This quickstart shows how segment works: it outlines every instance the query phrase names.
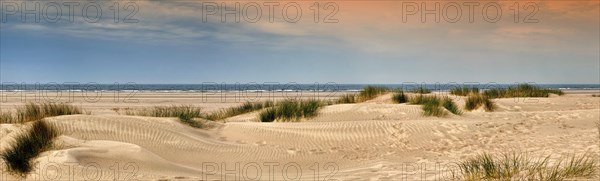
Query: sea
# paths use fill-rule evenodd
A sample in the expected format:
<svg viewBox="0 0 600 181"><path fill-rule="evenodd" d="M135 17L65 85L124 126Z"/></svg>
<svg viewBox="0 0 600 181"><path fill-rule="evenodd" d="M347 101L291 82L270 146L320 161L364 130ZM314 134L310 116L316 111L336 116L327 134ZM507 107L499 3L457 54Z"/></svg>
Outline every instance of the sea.
<svg viewBox="0 0 600 181"><path fill-rule="evenodd" d="M306 84L290 83L283 84L275 83L256 83L234 84L209 83L197 84L146 84L124 83L107 84L89 83L56 83L36 84L2 83L0 86L0 91L6 92L53 91L92 92L194 92L301 92L356 92L360 91L367 86L383 86L395 89L409 90L421 87L429 89L433 91L447 91L453 88L465 86L470 87L476 87L483 90L495 88L505 88L518 85L519 84L510 84L488 83L483 84L477 83L459 83L437 84L421 84L415 83L393 84L347 84L325 83ZM600 90L600 84L530 84L544 88L564 90Z"/></svg>

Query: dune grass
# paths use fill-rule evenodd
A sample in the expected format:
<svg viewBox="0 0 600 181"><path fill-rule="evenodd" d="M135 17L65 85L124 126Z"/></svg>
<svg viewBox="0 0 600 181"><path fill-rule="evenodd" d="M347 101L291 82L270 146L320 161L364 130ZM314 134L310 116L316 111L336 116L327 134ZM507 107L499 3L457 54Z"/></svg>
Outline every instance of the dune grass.
<svg viewBox="0 0 600 181"><path fill-rule="evenodd" d="M465 101L465 110L470 111L474 110L484 105L484 109L489 112L495 111L497 107L493 101L487 96L479 94L470 94Z"/></svg>
<svg viewBox="0 0 600 181"><path fill-rule="evenodd" d="M379 86L365 86L358 95L357 100L358 98L357 102L364 102L372 99L376 97L385 93L389 92L391 90L387 87Z"/></svg>
<svg viewBox="0 0 600 181"><path fill-rule="evenodd" d="M381 86L366 86L357 94L346 94L340 97L335 103L338 104L348 104L364 102L372 99L377 98L376 97L386 93L392 91L390 88Z"/></svg>
<svg viewBox="0 0 600 181"><path fill-rule="evenodd" d="M127 111L125 115L135 115L139 116L158 117L177 117L181 122L193 127L198 128L202 128L205 126L200 122L193 119L196 118L202 118L203 116L201 108L196 107L189 105L181 105L177 106L173 105L171 106L157 106L152 108L139 110L135 111Z"/></svg>
<svg viewBox="0 0 600 181"><path fill-rule="evenodd" d="M338 104L349 104L356 103L357 101L357 95L355 94L346 94L342 96L335 102Z"/></svg>
<svg viewBox="0 0 600 181"><path fill-rule="evenodd" d="M421 87L416 88L410 91L413 93L423 94L427 94L432 92L431 90L421 86Z"/></svg>
<svg viewBox="0 0 600 181"><path fill-rule="evenodd" d="M447 112L440 106L440 99L436 97L433 99L428 99L428 101L424 102L422 105L423 114L426 116L431 116L442 117L447 116Z"/></svg>
<svg viewBox="0 0 600 181"><path fill-rule="evenodd" d="M499 88L486 90L480 94L473 92L469 92L466 100L465 101L465 110L471 111L480 107L483 106L486 111L490 112L496 110L497 106L495 104L491 99L500 98L523 97L547 97L551 94L564 95L564 93L560 90L548 89L540 88L540 87L528 84L519 84L519 85L506 88ZM465 92L464 88L459 89L455 90L456 94L461 94Z"/></svg>
<svg viewBox="0 0 600 181"><path fill-rule="evenodd" d="M15 120L13 115L11 114L13 113L7 112L0 112L0 124L5 123L14 123Z"/></svg>
<svg viewBox="0 0 600 181"><path fill-rule="evenodd" d="M40 120L46 117L50 117L63 115L84 114L80 107L62 103L44 103L40 104L30 103L25 104L25 105L18 107L14 113L9 112L5 112L0 114L0 123L23 123Z"/></svg>
<svg viewBox="0 0 600 181"><path fill-rule="evenodd" d="M441 98L437 96L427 96L421 94L411 97L408 102L411 104L422 105L423 115L425 116L429 116L444 117L448 115L447 111L453 114L458 115L463 114L458 107L451 98L447 97Z"/></svg>
<svg viewBox="0 0 600 181"><path fill-rule="evenodd" d="M59 131L51 125L43 121L34 121L32 124L28 132L18 135L9 143L10 147L0 154L0 156L6 164L7 171L12 174L19 176L24 177L34 169L34 164L33 159L39 156L41 153L50 149L53 143L54 139L60 135Z"/></svg>
<svg viewBox="0 0 600 181"><path fill-rule="evenodd" d="M338 104L348 104L364 102L375 98L378 96L382 95L389 92L403 92L400 90L393 90L387 87L381 86L366 86L357 94L346 94L340 97L335 103Z"/></svg>
<svg viewBox="0 0 600 181"><path fill-rule="evenodd" d="M222 111L220 111L207 115L206 118L210 120L219 120L251 112L274 106L274 103L271 101L265 101L263 102L246 102L243 104L239 106L228 108Z"/></svg>
<svg viewBox="0 0 600 181"><path fill-rule="evenodd" d="M259 114L259 120L262 122L271 122L275 121L276 117L276 108L271 107L266 109Z"/></svg>
<svg viewBox="0 0 600 181"><path fill-rule="evenodd" d="M409 102L410 104L421 105L429 101L432 101L430 100L438 97L432 96L417 95L412 97L409 100Z"/></svg>
<svg viewBox="0 0 600 181"><path fill-rule="evenodd" d="M587 153L582 155L573 155L570 157L564 157L551 163L550 155L545 157L537 158L533 158L525 153L511 153L506 153L496 156L487 153L483 153L464 161L457 163L460 173L458 180L530 180L551 181L578 178L586 178L594 175L598 166L596 158L591 154Z"/></svg>
<svg viewBox="0 0 600 181"><path fill-rule="evenodd" d="M134 113L134 115L142 116L157 117L177 117L190 118L201 117L202 114L201 109L190 105L173 105L169 106L158 106L148 109L144 109Z"/></svg>
<svg viewBox="0 0 600 181"><path fill-rule="evenodd" d="M488 112L492 112L496 110L497 108L497 107L494 101L489 98L484 96L483 99L484 103L483 101L484 110Z"/></svg>
<svg viewBox="0 0 600 181"><path fill-rule="evenodd" d="M482 96L478 94L472 94L468 96L465 101L465 110L469 111L474 110L478 108L482 105L483 101L483 96Z"/></svg>
<svg viewBox="0 0 600 181"><path fill-rule="evenodd" d="M398 103L405 103L409 101L409 99L407 95L402 91L399 91L395 93L394 94L392 98L393 102Z"/></svg>
<svg viewBox="0 0 600 181"><path fill-rule="evenodd" d="M482 94L490 98L501 98L522 97L547 97L551 94L564 95L564 91L552 89L547 89L541 88L537 86L528 84L520 84L518 85L509 87L505 89L499 88L486 90Z"/></svg>
<svg viewBox="0 0 600 181"><path fill-rule="evenodd" d="M462 113L462 111L460 109L452 99L448 97L446 97L443 99L442 106L443 107L450 112L456 115L461 115Z"/></svg>
<svg viewBox="0 0 600 181"><path fill-rule="evenodd" d="M274 107L268 108L264 110L259 114L259 118L261 122L265 122L282 121L280 122L298 121L303 118L310 118L316 116L318 113L319 108L323 106L323 102L316 100L303 100L289 99L277 103Z"/></svg>
<svg viewBox="0 0 600 181"><path fill-rule="evenodd" d="M475 87L470 87L465 86L461 87L455 87L451 89L450 90L450 94L460 96L466 96L470 94L479 94L479 88Z"/></svg>

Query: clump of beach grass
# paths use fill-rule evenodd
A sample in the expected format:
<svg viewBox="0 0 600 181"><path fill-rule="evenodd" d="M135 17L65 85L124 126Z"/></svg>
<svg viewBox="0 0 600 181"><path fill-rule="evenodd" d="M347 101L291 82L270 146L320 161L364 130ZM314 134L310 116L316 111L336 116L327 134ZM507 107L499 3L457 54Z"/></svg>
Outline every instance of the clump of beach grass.
<svg viewBox="0 0 600 181"><path fill-rule="evenodd" d="M255 111L274 106L274 103L271 101L265 101L263 102L246 102L239 106L228 108L222 111L220 111L207 115L206 118L210 120L219 120L251 112Z"/></svg>
<svg viewBox="0 0 600 181"><path fill-rule="evenodd" d="M430 116L443 117L447 115L447 112L440 106L440 102L439 98L435 97L434 99L430 99L422 104L422 109L424 112L422 113L426 116Z"/></svg>
<svg viewBox="0 0 600 181"><path fill-rule="evenodd" d="M276 108L271 107L266 109L259 114L259 118L261 122L271 122L275 121L276 117Z"/></svg>
<svg viewBox="0 0 600 181"><path fill-rule="evenodd" d="M54 127L44 121L36 121L32 123L31 127L28 131L18 135L9 143L10 147L1 153L0 156L3 160L9 173L22 177L27 176L34 168L35 163L32 161L43 152L49 150L52 146L54 139L60 135L60 132Z"/></svg>
<svg viewBox="0 0 600 181"><path fill-rule="evenodd" d="M460 174L458 179L463 180L530 180L551 181L578 178L583 178L590 177L594 175L598 166L596 158L591 154L587 153L578 156L574 154L570 157L563 157L551 163L550 155L545 157L535 158L530 157L527 153L514 153L505 153L498 156L486 153L482 153L474 157L458 163Z"/></svg>
<svg viewBox="0 0 600 181"><path fill-rule="evenodd" d="M423 94L427 94L432 92L431 90L421 86L421 87L416 88L411 91L413 93Z"/></svg>
<svg viewBox="0 0 600 181"><path fill-rule="evenodd" d="M444 117L448 115L446 110L451 113L457 115L462 114L458 107L453 101L453 100L448 97L441 98L437 96L427 96L420 94L410 98L409 103L411 104L422 105L423 115L428 116Z"/></svg>
<svg viewBox="0 0 600 181"><path fill-rule="evenodd" d="M495 111L497 107L493 101L487 96L479 94L470 94L465 101L465 110L470 111L474 110L484 105L484 109L489 112Z"/></svg>
<svg viewBox="0 0 600 181"><path fill-rule="evenodd" d="M276 120L283 122L298 121L303 118L310 118L316 116L318 113L319 108L323 106L323 102L316 100L305 100L289 99L277 103L274 107L268 108L262 111L259 115L259 119L263 122L272 122Z"/></svg>
<svg viewBox="0 0 600 181"><path fill-rule="evenodd" d="M489 98L485 96L484 95L483 100L484 110L488 112L492 112L496 110L497 108L496 104Z"/></svg>
<svg viewBox="0 0 600 181"><path fill-rule="evenodd" d="M392 97L393 102L398 103L405 103L409 101L409 97L402 91L398 91L400 92L394 93L394 95Z"/></svg>
<svg viewBox="0 0 600 181"><path fill-rule="evenodd" d="M372 99L376 97L385 93L389 92L391 90L387 87L379 86L367 86L363 88L363 89L358 95L358 101L356 102L364 102Z"/></svg>
<svg viewBox="0 0 600 181"><path fill-rule="evenodd" d="M479 88L475 87L470 87L465 86L461 87L455 87L451 89L450 90L450 94L460 96L466 96L470 94L479 94Z"/></svg>
<svg viewBox="0 0 600 181"><path fill-rule="evenodd" d="M347 104L356 103L357 101L357 95L355 94L346 94L344 95L343 95L339 98L338 99L336 102L338 104Z"/></svg>
<svg viewBox="0 0 600 181"><path fill-rule="evenodd" d="M482 96L478 94L472 94L468 96L465 101L465 110L470 111L479 108L482 104L482 102L483 96Z"/></svg>
<svg viewBox="0 0 600 181"><path fill-rule="evenodd" d="M443 100L442 105L445 109L452 113L456 115L461 115L462 113L458 106L454 102L451 98L447 97L446 96Z"/></svg>
<svg viewBox="0 0 600 181"><path fill-rule="evenodd" d="M198 128L202 128L205 126L200 122L193 119L196 118L202 118L203 114L202 113L201 108L189 105L173 105L171 106L157 106L152 108L135 111L127 111L126 114L129 115L145 116L152 117L177 117L181 122L193 127Z"/></svg>
<svg viewBox="0 0 600 181"><path fill-rule="evenodd" d="M490 89L483 92L483 96L484 95L490 98L501 98L522 97L547 97L551 94L564 95L563 91L556 89L551 89L541 88L538 86L527 84L519 84L519 85L506 88L505 89L501 88Z"/></svg>
<svg viewBox="0 0 600 181"><path fill-rule="evenodd" d="M51 117L64 115L83 114L83 111L79 107L68 104L62 103L46 103L38 104L32 103L28 103L24 105L16 108L15 112L9 112L1 113L0 118L0 123L23 123L40 120L47 117Z"/></svg>
<svg viewBox="0 0 600 181"><path fill-rule="evenodd" d="M157 117L181 117L190 118L199 117L203 114L202 113L200 108L189 105L173 105L169 106L158 106L148 109L144 109L137 112L134 112L134 115L142 116Z"/></svg>
<svg viewBox="0 0 600 181"><path fill-rule="evenodd" d="M336 103L339 104L347 104L364 102L375 98L383 94L393 91L395 91L387 87L381 86L366 86L357 94L346 94L337 99Z"/></svg>

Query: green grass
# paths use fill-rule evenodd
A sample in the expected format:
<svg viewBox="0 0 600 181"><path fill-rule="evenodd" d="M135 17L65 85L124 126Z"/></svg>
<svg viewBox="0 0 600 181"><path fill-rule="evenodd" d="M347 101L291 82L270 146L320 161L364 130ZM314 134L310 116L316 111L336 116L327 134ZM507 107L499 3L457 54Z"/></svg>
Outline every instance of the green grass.
<svg viewBox="0 0 600 181"><path fill-rule="evenodd" d="M460 110L456 104L450 98L446 97L442 99L436 96L427 96L420 94L410 98L408 102L411 104L422 105L423 115L427 116L445 117L449 114L444 110L446 110L453 114L458 115L462 114Z"/></svg>
<svg viewBox="0 0 600 181"><path fill-rule="evenodd" d="M497 156L486 153L481 154L469 159L458 163L459 172L458 179L461 180L530 180L551 181L578 178L587 178L594 175L598 166L596 158L591 154L587 153L579 156L575 155L561 158L551 163L550 155L545 157L533 158L525 153L516 153L505 153Z"/></svg>
<svg viewBox="0 0 600 181"><path fill-rule="evenodd" d="M451 98L447 97L446 97L443 99L442 106L443 107L450 112L456 115L461 115L462 113L458 106L454 102Z"/></svg>
<svg viewBox="0 0 600 181"><path fill-rule="evenodd" d="M264 110L259 114L259 119L263 122L269 122L278 121L285 122L294 121L298 121L303 118L310 118L315 116L318 114L318 110L323 106L323 102L316 100L303 100L289 99L277 103L275 106Z"/></svg>
<svg viewBox="0 0 600 181"><path fill-rule="evenodd" d="M431 90L423 87L418 87L420 88L416 88L411 91L413 93L426 94L431 93Z"/></svg>
<svg viewBox="0 0 600 181"><path fill-rule="evenodd" d="M474 110L480 107L484 101L483 100L483 96L482 96L478 94L472 94L468 96L465 101L465 110L469 111Z"/></svg>
<svg viewBox="0 0 600 181"><path fill-rule="evenodd" d="M18 107L14 113L9 112L1 113L0 116L0 123L23 123L40 120L47 117L51 117L63 115L83 114L83 111L78 107L72 105L61 103L44 103L40 104L30 103L25 104L25 105Z"/></svg>
<svg viewBox="0 0 600 181"><path fill-rule="evenodd" d="M493 101L487 96L479 94L470 94L465 101L465 110L470 111L474 110L484 105L484 109L489 112L495 111L497 107Z"/></svg>
<svg viewBox="0 0 600 181"><path fill-rule="evenodd" d="M431 116L442 117L447 116L447 112L445 111L443 107L440 106L440 102L439 98L435 97L435 99L430 99L422 104L423 115L427 116Z"/></svg>
<svg viewBox="0 0 600 181"><path fill-rule="evenodd" d="M274 122L276 118L276 108L267 108L259 114L259 118L261 122Z"/></svg>
<svg viewBox="0 0 600 181"><path fill-rule="evenodd" d="M222 111L220 111L207 115L206 118L210 120L219 120L251 112L274 106L274 103L271 101L265 101L263 102L246 102L243 104L239 106L228 108Z"/></svg>
<svg viewBox="0 0 600 181"><path fill-rule="evenodd" d="M450 89L450 94L455 95L462 96L466 96L470 94L479 94L479 88L475 87L470 87L465 86L461 87L457 87Z"/></svg>
<svg viewBox="0 0 600 181"><path fill-rule="evenodd" d="M55 138L60 135L59 131L51 125L43 121L37 121L33 122L29 131L18 135L9 143L10 147L0 154L0 156L6 164L7 171L12 174L22 177L24 177L34 169L35 162L33 162L34 158L38 157L41 153L50 149Z"/></svg>
<svg viewBox="0 0 600 181"><path fill-rule="evenodd" d="M356 103L357 101L357 95L355 94L346 94L342 96L335 102L338 104L347 104Z"/></svg>
<svg viewBox="0 0 600 181"><path fill-rule="evenodd" d="M528 84L520 84L516 86L513 86L503 89L502 88L490 89L483 92L483 95L490 98L501 98L522 97L547 97L551 94L564 95L564 92L560 90L539 88L541 87Z"/></svg>
<svg viewBox="0 0 600 181"><path fill-rule="evenodd" d="M310 100L306 101L301 101L299 107L302 112L302 117L309 118L317 116L317 112L318 110L322 105L320 101L314 100Z"/></svg>
<svg viewBox="0 0 600 181"><path fill-rule="evenodd" d="M408 97L403 91L400 91L396 93L395 92L392 98L393 102L398 103L404 103L408 102L409 98Z"/></svg>
<svg viewBox="0 0 600 181"><path fill-rule="evenodd" d="M183 105L177 106L174 105L170 106L158 106L148 109L144 109L136 111L127 111L125 115L135 115L139 116L158 117L177 117L181 122L193 127L198 128L202 128L205 126L200 122L193 119L196 118L202 118L203 116L201 108L196 107L188 105Z"/></svg>

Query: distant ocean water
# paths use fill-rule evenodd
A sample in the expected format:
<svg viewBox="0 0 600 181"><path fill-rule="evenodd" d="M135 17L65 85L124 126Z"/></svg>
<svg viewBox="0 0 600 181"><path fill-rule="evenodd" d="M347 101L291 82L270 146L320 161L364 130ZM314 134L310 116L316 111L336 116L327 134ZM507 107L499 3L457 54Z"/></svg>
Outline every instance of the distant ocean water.
<svg viewBox="0 0 600 181"><path fill-rule="evenodd" d="M512 86L517 84L497 84L493 83L481 84L414 84L410 83L404 84L337 84L333 83L325 84L274 84L270 83L230 84L218 84L214 83L198 84L97 84L93 83L85 84L23 84L5 83L0 86L0 91L9 91L13 92L24 91L68 91L81 92L86 91L97 92L110 92L114 91L129 92L135 91L140 92L243 92L293 92L297 91L322 92L354 92L362 90L362 88L369 85L380 86L384 86L392 88L400 88L408 90L421 86L436 91L447 91L453 87L466 86L470 86L477 87L481 89L500 88ZM545 88L567 90L600 90L600 84L533 84Z"/></svg>

